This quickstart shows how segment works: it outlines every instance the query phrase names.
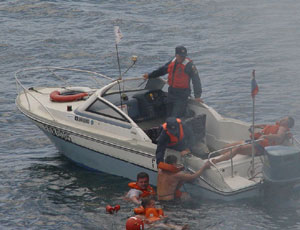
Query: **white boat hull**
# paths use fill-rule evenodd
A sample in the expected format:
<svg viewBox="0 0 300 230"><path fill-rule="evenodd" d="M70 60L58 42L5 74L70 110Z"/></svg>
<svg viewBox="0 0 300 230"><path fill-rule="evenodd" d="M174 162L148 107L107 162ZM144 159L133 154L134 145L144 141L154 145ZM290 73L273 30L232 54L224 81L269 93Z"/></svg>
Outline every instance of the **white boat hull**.
<svg viewBox="0 0 300 230"><path fill-rule="evenodd" d="M87 100L64 103L53 102L48 97L53 90L65 90L66 87L49 87L25 88L16 77L17 82L23 90L19 94L16 101L19 110L36 124L49 138L63 155L79 165L91 169L127 178L134 181L138 173L143 171L149 174L151 184L156 186L157 170L155 159L156 144L151 135L146 132L150 129L161 125L161 121L166 118L160 116L165 95L161 89L151 88L128 90L124 97L120 97L120 83L115 81L96 91L84 86L84 91L92 92ZM228 161L219 163L217 168L208 169L192 184L185 184L184 189L195 197L226 200L229 201L262 195L262 161L259 156L254 157L255 171L250 176L252 157L237 155L232 163ZM209 106L190 100L188 105L190 112L194 113L193 118L200 116L205 116L205 134L206 144L213 150L220 149L230 143L249 138L249 124L234 119L224 118ZM179 152L167 148L166 155L173 154L192 171L199 170L206 160L195 156L182 160ZM136 79L126 79L129 83L122 83L126 86L136 83ZM54 67L52 72L67 69ZM68 92L76 87L67 87ZM123 102L119 104L122 99L125 98Z"/></svg>

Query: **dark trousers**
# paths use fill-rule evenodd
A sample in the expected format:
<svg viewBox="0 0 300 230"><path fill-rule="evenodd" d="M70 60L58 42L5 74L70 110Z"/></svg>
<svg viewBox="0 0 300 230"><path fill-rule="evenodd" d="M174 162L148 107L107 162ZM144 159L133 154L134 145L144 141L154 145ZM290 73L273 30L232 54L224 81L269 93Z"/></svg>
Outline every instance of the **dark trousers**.
<svg viewBox="0 0 300 230"><path fill-rule="evenodd" d="M184 117L187 109L188 97L190 94L190 90L188 89L180 89L169 87L168 91L167 104L167 116L169 117L173 116L172 117L180 118Z"/></svg>

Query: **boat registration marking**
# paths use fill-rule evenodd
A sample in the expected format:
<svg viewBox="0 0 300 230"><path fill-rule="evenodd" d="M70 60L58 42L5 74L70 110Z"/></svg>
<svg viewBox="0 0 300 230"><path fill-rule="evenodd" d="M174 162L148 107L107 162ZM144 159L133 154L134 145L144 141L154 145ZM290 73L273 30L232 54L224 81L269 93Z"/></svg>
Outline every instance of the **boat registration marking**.
<svg viewBox="0 0 300 230"><path fill-rule="evenodd" d="M90 119L85 118L77 116L75 116L74 120L75 118L75 122L76 121L88 124L90 123Z"/></svg>

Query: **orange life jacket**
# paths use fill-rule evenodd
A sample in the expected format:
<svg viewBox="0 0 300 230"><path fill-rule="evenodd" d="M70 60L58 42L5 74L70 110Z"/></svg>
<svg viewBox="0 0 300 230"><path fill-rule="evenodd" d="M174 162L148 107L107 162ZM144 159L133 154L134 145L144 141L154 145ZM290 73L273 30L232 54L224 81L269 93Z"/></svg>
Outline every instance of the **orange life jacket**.
<svg viewBox="0 0 300 230"><path fill-rule="evenodd" d="M149 185L148 185L146 189L143 189L138 186L136 182L131 182L127 185L131 188L136 189L142 191L141 195L139 196L142 197L146 197L151 195L155 195L155 192L153 188Z"/></svg>
<svg viewBox="0 0 300 230"><path fill-rule="evenodd" d="M188 58L185 58L184 62L183 60L183 63L176 63L176 57L171 62L168 67L168 85L174 88L190 88L190 77L184 71L187 64L192 61ZM176 69L174 70L174 66ZM175 66L175 62L176 64L176 67Z"/></svg>
<svg viewBox="0 0 300 230"><path fill-rule="evenodd" d="M266 125L260 132L254 133L254 139L258 139L263 135L277 134L280 126L278 122L277 121L275 125ZM261 141L260 140L259 144L264 147L274 145L277 143L273 141L270 142L268 139L265 139Z"/></svg>
<svg viewBox="0 0 300 230"><path fill-rule="evenodd" d="M145 210L143 206L141 206L137 208L134 208L134 213L137 215L145 215L146 218L152 221L156 221L160 219L160 218L164 216L164 213L162 209L160 208L146 208Z"/></svg>
<svg viewBox="0 0 300 230"><path fill-rule="evenodd" d="M158 165L158 168L163 169L163 170L171 172L176 173L182 170L183 170L183 166L177 167L173 165L162 162L161 161Z"/></svg>
<svg viewBox="0 0 300 230"><path fill-rule="evenodd" d="M176 118L178 119L176 119L179 125L179 129L180 133L179 134L179 139L168 131L167 127L167 123L164 123L162 126L166 133L169 137L170 139L170 143L168 143L168 145L169 147L174 146L180 141L182 140L184 136L183 127L180 119Z"/></svg>
<svg viewBox="0 0 300 230"><path fill-rule="evenodd" d="M161 161L158 165L158 169L159 167L160 169L174 173L176 173L183 170L183 166L177 167L173 165L162 162ZM182 195L182 193L178 188L175 192L175 196L176 198L180 198Z"/></svg>

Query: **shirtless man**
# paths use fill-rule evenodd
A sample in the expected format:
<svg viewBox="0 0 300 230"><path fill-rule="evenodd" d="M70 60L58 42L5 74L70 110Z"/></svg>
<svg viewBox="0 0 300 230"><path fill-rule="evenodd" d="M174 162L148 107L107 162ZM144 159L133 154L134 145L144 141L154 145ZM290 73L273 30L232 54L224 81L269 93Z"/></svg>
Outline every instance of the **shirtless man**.
<svg viewBox="0 0 300 230"><path fill-rule="evenodd" d="M182 171L176 172L172 172L165 170L161 169L160 168L158 172L157 185L157 190L158 200L162 200L167 201L173 200L176 198L175 194L178 189L185 183L191 181L195 179L201 175L205 169L210 167L210 163L206 162L200 169L193 174L190 174ZM173 155L168 155L165 160L165 163L175 167L177 166L177 157ZM182 200L185 197L181 197ZM186 195L188 194L183 194Z"/></svg>
<svg viewBox="0 0 300 230"><path fill-rule="evenodd" d="M255 125L255 128L259 128L263 129L260 132L254 133L254 139L264 139L254 144L256 153L259 153L260 151L264 151L264 147L268 146L277 145L282 145L286 144L285 142L288 138L288 133L290 128L294 127L294 118L287 116L278 121L273 125ZM248 155L252 155L252 145L250 142L249 144L243 145L232 149L232 151L228 151L224 153L218 158L212 160L213 164L231 159L233 157L238 154ZM245 143L245 141L241 141L228 145L227 147L238 145Z"/></svg>

